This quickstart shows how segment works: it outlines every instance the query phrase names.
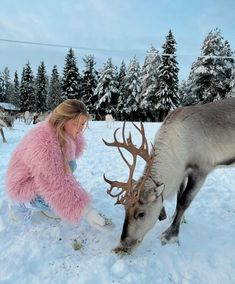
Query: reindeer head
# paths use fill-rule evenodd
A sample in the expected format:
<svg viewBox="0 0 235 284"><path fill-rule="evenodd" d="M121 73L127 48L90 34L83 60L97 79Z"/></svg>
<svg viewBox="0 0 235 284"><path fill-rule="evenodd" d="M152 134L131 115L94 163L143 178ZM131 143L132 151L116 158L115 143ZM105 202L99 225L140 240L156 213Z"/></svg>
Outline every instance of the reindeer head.
<svg viewBox="0 0 235 284"><path fill-rule="evenodd" d="M2 116L4 117L0 117L0 127L3 128L1 127L5 127L7 128L12 127L13 122L13 118L12 118L9 116Z"/></svg>
<svg viewBox="0 0 235 284"><path fill-rule="evenodd" d="M106 145L109 146L117 147L120 154L127 165L130 172L127 182L110 181L104 176L104 180L112 186L106 191L109 195L117 199L116 204L122 204L125 208L125 217L119 246L113 250L117 253L130 253L133 248L139 243L140 243L146 234L153 226L158 219L163 220L165 217L165 211L163 205L163 199L162 192L164 188L164 184L160 184L151 177L151 169L154 159L155 152L153 147L150 155L149 153L148 144L145 135L143 124L141 122L141 127L139 128L133 123L136 129L141 133L142 141L141 146L137 147L133 144L130 132L128 138L125 137L125 123L124 121L122 132L122 142L118 141L116 136L118 129L115 130L114 135L114 142L110 143L103 140ZM146 161L146 165L142 176L136 183L133 179L134 170L136 165L137 157L139 156ZM133 159L131 164L124 156L120 148L127 150L132 155ZM114 188L118 189L117 193L113 192Z"/></svg>

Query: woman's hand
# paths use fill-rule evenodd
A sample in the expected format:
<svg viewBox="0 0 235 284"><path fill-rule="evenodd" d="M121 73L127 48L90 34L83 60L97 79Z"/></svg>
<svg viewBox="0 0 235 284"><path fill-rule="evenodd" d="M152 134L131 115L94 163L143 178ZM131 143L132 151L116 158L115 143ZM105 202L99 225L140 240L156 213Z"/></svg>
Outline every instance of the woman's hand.
<svg viewBox="0 0 235 284"><path fill-rule="evenodd" d="M105 220L99 213L96 209L91 206L91 204L89 204L82 210L81 215L91 226L99 230L106 225L105 224Z"/></svg>

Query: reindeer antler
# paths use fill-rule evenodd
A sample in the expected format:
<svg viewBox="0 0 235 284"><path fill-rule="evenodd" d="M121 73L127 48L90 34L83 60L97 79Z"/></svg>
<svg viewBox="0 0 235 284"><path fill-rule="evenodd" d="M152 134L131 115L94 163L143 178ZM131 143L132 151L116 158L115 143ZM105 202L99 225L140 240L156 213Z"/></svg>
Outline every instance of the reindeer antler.
<svg viewBox="0 0 235 284"><path fill-rule="evenodd" d="M153 161L154 155L154 151L152 151L152 155L149 154L148 143L145 134L144 127L142 121L141 123L140 129L136 124L132 123L134 126L140 133L142 137L142 142L140 147L136 147L133 143L131 133L129 133L129 136L126 140L125 135L125 123L124 121L122 131L122 136L123 142L118 141L116 136L117 132L120 128L117 128L114 132L114 142L107 142L103 139L105 145L113 147L117 147L120 154L123 159L128 166L130 171L129 176L127 182L112 181L108 179L104 176L104 180L112 186L106 192L111 196L117 198L116 204L122 204L124 205L131 204L138 200L140 193L144 186L144 184L150 173L151 168ZM138 190L132 190L132 179L134 171L136 165L136 161L138 156L139 156L146 161L146 166L144 176L144 178L140 180L140 182L138 185ZM133 158L133 162L131 165L124 156L120 148L124 148L125 149L132 154ZM115 194L112 192L115 187L121 190Z"/></svg>

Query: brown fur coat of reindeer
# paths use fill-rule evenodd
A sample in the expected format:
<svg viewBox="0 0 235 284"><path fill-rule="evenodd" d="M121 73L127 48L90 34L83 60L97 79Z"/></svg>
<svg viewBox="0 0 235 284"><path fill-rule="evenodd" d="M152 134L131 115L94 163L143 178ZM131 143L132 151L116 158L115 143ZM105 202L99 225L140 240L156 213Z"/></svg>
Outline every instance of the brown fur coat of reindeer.
<svg viewBox="0 0 235 284"><path fill-rule="evenodd" d="M177 194L177 201L176 208L171 225L160 237L162 244L178 242L178 237L181 221L185 211L188 207L202 186L208 174L218 167L235 166L235 98L231 98L202 105L179 108L169 114L164 121L155 137L152 151L148 155L148 147L144 132L143 126L139 130L142 136L142 145L138 148L133 144L131 136L126 140L123 126L123 142L118 142L116 136L116 131L114 135L115 142L111 143L104 141L107 146L112 146L117 147L123 158L126 162L130 170L130 175L127 183L111 181L104 177L111 187L108 191L110 195L117 198L117 204L123 204L125 208L125 218L119 245L114 251L117 253L130 252L137 244L141 242L146 234L154 225L164 211L163 203L165 198L167 199ZM141 157L147 162L143 173L137 182L132 181L136 157ZM133 155L133 163L131 166L120 150L122 147ZM119 188L119 193L113 194L113 187Z"/></svg>

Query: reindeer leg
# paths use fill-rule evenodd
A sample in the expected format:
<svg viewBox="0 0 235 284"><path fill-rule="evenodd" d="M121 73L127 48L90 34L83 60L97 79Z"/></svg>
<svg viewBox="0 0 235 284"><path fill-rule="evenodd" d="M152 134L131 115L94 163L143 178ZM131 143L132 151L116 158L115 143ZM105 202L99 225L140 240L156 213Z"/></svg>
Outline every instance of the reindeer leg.
<svg viewBox="0 0 235 284"><path fill-rule="evenodd" d="M3 143L7 143L6 139L5 138L4 132L2 128L0 128L1 135L3 139Z"/></svg>
<svg viewBox="0 0 235 284"><path fill-rule="evenodd" d="M187 185L185 189L178 197L175 216L173 221L170 227L164 232L161 234L160 239L163 245L164 244L178 242L178 237L181 221L182 218L186 209L187 209L201 187L206 178L207 174L202 174L201 172L197 171L198 172L193 172L189 175Z"/></svg>
<svg viewBox="0 0 235 284"><path fill-rule="evenodd" d="M172 221L174 220L177 212L177 209L179 205L178 206L181 197L187 185L188 181L188 176L186 176L181 184L179 189L177 193L177 197L176 206L174 214L171 219L172 219ZM182 219L181 223L186 223L184 216L183 214L181 221Z"/></svg>

